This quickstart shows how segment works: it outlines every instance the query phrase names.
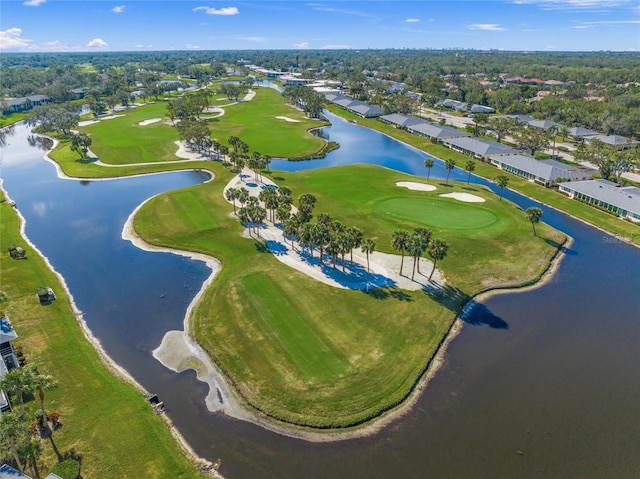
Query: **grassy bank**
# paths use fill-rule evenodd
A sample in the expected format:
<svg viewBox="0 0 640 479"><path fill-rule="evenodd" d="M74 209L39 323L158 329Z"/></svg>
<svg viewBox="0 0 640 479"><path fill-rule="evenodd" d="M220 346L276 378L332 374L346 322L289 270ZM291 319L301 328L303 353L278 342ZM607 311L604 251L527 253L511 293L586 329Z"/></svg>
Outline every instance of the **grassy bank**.
<svg viewBox="0 0 640 479"><path fill-rule="evenodd" d="M25 244L20 234L19 218L15 210L5 201L0 206L0 232L1 288L8 298L0 304L20 337L14 344L22 347L28 361L37 365L41 372L51 375L59 381L58 388L46 393L47 410L60 412L63 426L54 435L55 444L62 454L72 450L82 456L82 476L86 478L110 478L131 477L160 478L168 477L191 478L202 477L180 449L161 418L154 413L139 392L113 375L84 336L74 315L68 297L58 279L38 254ZM49 306L40 306L35 293L37 288L44 285L52 287L58 298ZM49 441L43 441L42 470L47 470L57 462L54 451ZM11 244L24 246L29 257L25 260L12 260L6 251ZM40 407L37 398L28 403L29 409L35 410Z"/></svg>
<svg viewBox="0 0 640 479"><path fill-rule="evenodd" d="M640 244L640 226L630 223L610 214L570 198L554 189L546 188L517 176L506 173L509 178L509 188L526 195L534 199L565 212L593 225L636 244ZM471 158L463 154L450 149L442 145L432 143L426 139L384 123L375 119L365 119L333 105L329 105L325 107L330 111L346 119L381 132L406 143L441 159L454 159L460 168ZM493 181L498 175L505 175L504 171L486 163L475 161L476 166L473 173Z"/></svg>
<svg viewBox="0 0 640 479"><path fill-rule="evenodd" d="M441 263L451 288L439 296L388 288L371 294L328 287L280 263L259 240L240 237L240 223L228 214L233 210L221 195L230 174L221 173L218 181L158 197L146 204L136 218L135 229L151 243L201 252L219 258L225 266L194 312L192 326L197 340L215 359L247 402L268 416L291 423L319 428L341 428L365 422L403 400L425 368L464 300L477 291L493 284L522 283L542 272L563 236L541 224L540 237L535 237L521 210L478 187L472 193L487 199L481 206L467 206L479 213L496 217L482 226L464 230L436 226L408 217L385 214L385 200L456 202L436 197L439 193L462 190L462 183L449 188L438 183L434 193L416 192L394 186L396 181L413 180L417 178L376 167L362 165L294 173L277 172L279 184L289 186L296 196L309 191L318 197L316 212L329 212L343 223L360 227L367 236L375 237L378 251L392 252L390 242L392 231L426 225L439 237L447 239L451 246L446 260ZM410 269L411 260L406 258L405 271Z"/></svg>

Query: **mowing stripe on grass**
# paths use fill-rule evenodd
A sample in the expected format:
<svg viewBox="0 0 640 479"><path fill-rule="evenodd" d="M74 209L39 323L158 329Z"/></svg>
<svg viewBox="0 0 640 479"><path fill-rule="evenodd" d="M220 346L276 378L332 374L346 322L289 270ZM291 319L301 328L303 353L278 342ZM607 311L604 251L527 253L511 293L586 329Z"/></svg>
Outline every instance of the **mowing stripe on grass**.
<svg viewBox="0 0 640 479"><path fill-rule="evenodd" d="M188 222L191 230L198 231L208 230L217 226L212 220L212 215L205 209L203 203L198 199L197 195L193 190L175 193L173 197L175 207L180 213L179 217Z"/></svg>
<svg viewBox="0 0 640 479"><path fill-rule="evenodd" d="M299 313L293 304L287 300L280 288L267 276L263 274L254 274L243 278L242 282L248 302L254 313L254 317L264 325L265 332L275 339L282 349L284 354L291 360L292 365L308 376L322 380L334 377L343 371L347 365L345 361L334 353L325 338L321 337Z"/></svg>

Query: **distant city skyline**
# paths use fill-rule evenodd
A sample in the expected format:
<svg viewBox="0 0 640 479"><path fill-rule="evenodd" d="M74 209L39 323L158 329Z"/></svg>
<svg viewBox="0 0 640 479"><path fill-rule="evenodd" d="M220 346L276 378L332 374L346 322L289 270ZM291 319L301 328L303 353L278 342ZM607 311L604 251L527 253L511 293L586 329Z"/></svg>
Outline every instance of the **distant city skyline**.
<svg viewBox="0 0 640 479"><path fill-rule="evenodd" d="M636 0L518 0L438 1L434 0L394 1L313 1L291 0L232 1L70 0L3 0L0 13L0 52L160 51L164 50L375 49L395 48L424 49L487 49L529 51L640 51L640 3Z"/></svg>

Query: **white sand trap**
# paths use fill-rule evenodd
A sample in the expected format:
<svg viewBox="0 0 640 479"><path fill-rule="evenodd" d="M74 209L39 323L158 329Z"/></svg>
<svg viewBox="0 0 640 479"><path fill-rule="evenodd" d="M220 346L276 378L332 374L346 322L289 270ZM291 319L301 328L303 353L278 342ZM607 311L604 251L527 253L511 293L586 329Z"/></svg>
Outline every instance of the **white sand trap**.
<svg viewBox="0 0 640 479"><path fill-rule="evenodd" d="M300 120L292 119L288 117L284 116L277 116L274 118L278 119L285 120L283 121L296 123L300 122Z"/></svg>
<svg viewBox="0 0 640 479"><path fill-rule="evenodd" d="M154 118L146 120L139 122L140 127L141 126L144 126L158 122L162 121L161 120L161 118Z"/></svg>
<svg viewBox="0 0 640 479"><path fill-rule="evenodd" d="M436 186L421 183L413 182L396 182L396 186L403 187L407 188L411 190L424 191L431 191L436 190Z"/></svg>
<svg viewBox="0 0 640 479"><path fill-rule="evenodd" d="M256 93L255 91L251 90L250 89L243 99L243 101L249 101L253 99L255 97Z"/></svg>
<svg viewBox="0 0 640 479"><path fill-rule="evenodd" d="M114 114L108 116L100 117L99 120L106 120L113 119L126 116L123 114Z"/></svg>
<svg viewBox="0 0 640 479"><path fill-rule="evenodd" d="M82 121L78 123L78 126L82 127L83 126L87 126L93 124L99 123L99 120L85 120L87 121Z"/></svg>
<svg viewBox="0 0 640 479"><path fill-rule="evenodd" d="M485 199L475 195L467 193L454 192L452 193L442 194L438 195L442 197L453 198L465 202L478 203L485 202Z"/></svg>

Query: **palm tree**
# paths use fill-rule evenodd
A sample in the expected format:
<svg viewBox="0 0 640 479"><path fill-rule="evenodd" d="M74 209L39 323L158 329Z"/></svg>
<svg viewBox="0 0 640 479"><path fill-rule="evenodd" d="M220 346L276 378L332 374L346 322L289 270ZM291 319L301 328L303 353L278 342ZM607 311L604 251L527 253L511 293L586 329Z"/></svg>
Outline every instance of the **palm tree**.
<svg viewBox="0 0 640 479"><path fill-rule="evenodd" d="M363 231L356 227L348 227L347 230L348 240L349 238L350 260L353 264L353 249L358 247L362 244L363 236Z"/></svg>
<svg viewBox="0 0 640 479"><path fill-rule="evenodd" d="M413 236L419 239L422 244L422 251L424 251L428 246L432 235L432 231L427 228L423 227L419 227L414 229ZM419 264L420 266L420 258L418 258L417 268L417 272L420 273Z"/></svg>
<svg viewBox="0 0 640 479"><path fill-rule="evenodd" d="M434 160L430 158L428 158L424 160L424 165L428 172L427 180L431 179L430 178L430 173L431 169L434 165Z"/></svg>
<svg viewBox="0 0 640 479"><path fill-rule="evenodd" d="M407 248L409 241L409 233L404 231L398 230L392 233L392 246L395 250L399 250L402 256L401 259L400 272L400 276L402 276L403 262L405 249Z"/></svg>
<svg viewBox="0 0 640 479"><path fill-rule="evenodd" d="M44 392L47 390L53 389L58 386L58 382L54 380L51 376L42 374L35 374L32 380L32 389L38 392L43 419L43 422L46 426L47 416L46 411L44 405Z"/></svg>
<svg viewBox="0 0 640 479"><path fill-rule="evenodd" d="M416 235L412 235L409 240L407 247L407 251L413 258L413 264L411 280L415 280L414 279L416 268L417 263L425 248L425 246L422 241L420 237Z"/></svg>
<svg viewBox="0 0 640 479"><path fill-rule="evenodd" d="M427 250L428 254L433 260L433 267L429 277L429 282L431 280L436 268L437 261L442 260L446 257L448 246L447 242L442 239L436 238L431 241Z"/></svg>
<svg viewBox="0 0 640 479"><path fill-rule="evenodd" d="M456 164L455 160L451 159L447 159L445 162L445 167L447 170L447 176L445 184L448 184L448 181L451 171L455 168Z"/></svg>
<svg viewBox="0 0 640 479"><path fill-rule="evenodd" d="M526 210L525 214L528 221L530 221L532 225L534 235L538 236L535 229L535 224L539 222L543 215L543 211L539 208L535 207L531 207Z"/></svg>
<svg viewBox="0 0 640 479"><path fill-rule="evenodd" d="M465 169L468 173L468 178L467 182L469 185L470 181L470 177L475 168L475 161L473 160L468 160L465 165Z"/></svg>
<svg viewBox="0 0 640 479"><path fill-rule="evenodd" d="M496 183L500 188L500 201L502 200L503 190L508 184L509 182L509 177L505 175L500 175L496 177Z"/></svg>
<svg viewBox="0 0 640 479"><path fill-rule="evenodd" d="M361 251L365 253L366 254L367 264L367 272L369 272L369 254L374 252L375 248L375 243L373 239L369 238L362 240L361 249Z"/></svg>
<svg viewBox="0 0 640 479"><path fill-rule="evenodd" d="M26 428L26 419L24 414L19 414L13 411L3 413L0 417L0 436L4 440L6 440L8 445L15 460L19 470L22 471L23 467L16 445L16 441L20 434L24 432Z"/></svg>
<svg viewBox="0 0 640 479"><path fill-rule="evenodd" d="M289 204L280 204L277 208L275 212L275 216L276 220L283 224L290 218L291 214L291 205Z"/></svg>
<svg viewBox="0 0 640 479"><path fill-rule="evenodd" d="M556 154L556 137L559 131L559 126L553 125L552 125L547 129L547 133L551 136L553 142L552 145L552 158L554 158L555 160Z"/></svg>
<svg viewBox="0 0 640 479"><path fill-rule="evenodd" d="M15 395L20 403L21 414L24 415L25 412L23 395L26 393L31 392L32 379L34 375L33 370L25 367L26 368L15 368L8 372L0 381L0 389L4 390L11 396Z"/></svg>
<svg viewBox="0 0 640 479"><path fill-rule="evenodd" d="M31 463L31 466L36 479L40 479L39 469L37 463L38 458L42 452L42 448L40 440L34 437L29 437L25 443L21 446L21 452L27 456Z"/></svg>
<svg viewBox="0 0 640 479"><path fill-rule="evenodd" d="M327 245L330 239L330 233L328 225L324 223L316 223L312 229L312 242L318 247L320 254L320 264L324 263L323 262L323 255L325 246Z"/></svg>
<svg viewBox="0 0 640 479"><path fill-rule="evenodd" d="M236 212L236 200L239 199L239 190L236 188L228 188L226 192L225 191L225 196L228 201L232 202L234 210L234 215Z"/></svg>
<svg viewBox="0 0 640 479"><path fill-rule="evenodd" d="M244 206L247 202L250 196L249 190L245 187L241 187L237 189L237 198L240 203Z"/></svg>

